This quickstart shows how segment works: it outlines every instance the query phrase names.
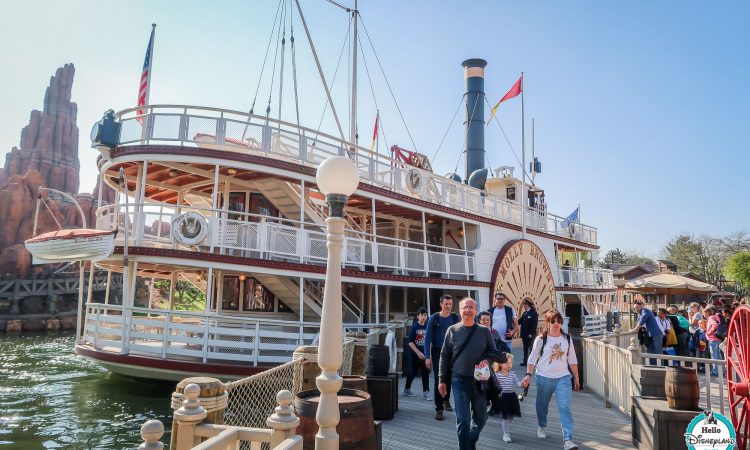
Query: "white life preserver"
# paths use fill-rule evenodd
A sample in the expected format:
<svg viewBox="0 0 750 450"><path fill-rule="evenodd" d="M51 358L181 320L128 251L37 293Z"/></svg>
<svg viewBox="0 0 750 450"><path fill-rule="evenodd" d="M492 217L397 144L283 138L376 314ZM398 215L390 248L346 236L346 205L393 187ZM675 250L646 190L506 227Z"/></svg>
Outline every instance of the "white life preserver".
<svg viewBox="0 0 750 450"><path fill-rule="evenodd" d="M421 190L422 182L422 176L420 172L416 168L412 168L407 171L406 176L406 186L409 191L413 193L417 193Z"/></svg>
<svg viewBox="0 0 750 450"><path fill-rule="evenodd" d="M186 245L198 245L202 243L206 240L208 233L208 225L205 218L197 212L187 212L176 217L172 222L172 234L174 238L179 244Z"/></svg>
<svg viewBox="0 0 750 450"><path fill-rule="evenodd" d="M384 345L388 347L389 351L389 358L390 362L389 373L395 373L397 366L397 349L395 339L395 333L392 331L388 331L384 341Z"/></svg>

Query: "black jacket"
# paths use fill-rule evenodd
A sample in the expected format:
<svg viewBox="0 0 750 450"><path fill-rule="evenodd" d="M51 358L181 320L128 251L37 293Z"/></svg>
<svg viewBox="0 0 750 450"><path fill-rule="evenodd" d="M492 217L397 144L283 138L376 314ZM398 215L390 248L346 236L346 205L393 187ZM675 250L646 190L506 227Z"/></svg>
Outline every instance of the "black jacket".
<svg viewBox="0 0 750 450"><path fill-rule="evenodd" d="M534 338L537 334L538 318L538 314L535 309L532 308L524 312L519 319L519 323L521 328L521 338Z"/></svg>

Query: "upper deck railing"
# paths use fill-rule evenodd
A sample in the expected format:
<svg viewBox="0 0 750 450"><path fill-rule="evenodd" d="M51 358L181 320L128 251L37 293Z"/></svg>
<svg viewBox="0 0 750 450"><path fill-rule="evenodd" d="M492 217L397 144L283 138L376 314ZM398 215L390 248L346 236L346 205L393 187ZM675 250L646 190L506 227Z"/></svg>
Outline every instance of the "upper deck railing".
<svg viewBox="0 0 750 450"><path fill-rule="evenodd" d="M121 124L119 144L123 146L133 145L176 144L183 146L208 146L227 151L259 155L290 161L315 168L328 157L336 155L351 156L358 168L363 182L426 201L469 213L492 218L518 225L522 225L522 214L526 213L526 224L528 228L590 244L597 244L597 228L579 223L570 223L564 218L536 208L522 207L497 196L424 170L401 163L389 157L321 132L282 121L231 110L181 105L154 105L120 111L117 116ZM138 116L138 108L145 113ZM143 119L143 125L138 120Z"/></svg>

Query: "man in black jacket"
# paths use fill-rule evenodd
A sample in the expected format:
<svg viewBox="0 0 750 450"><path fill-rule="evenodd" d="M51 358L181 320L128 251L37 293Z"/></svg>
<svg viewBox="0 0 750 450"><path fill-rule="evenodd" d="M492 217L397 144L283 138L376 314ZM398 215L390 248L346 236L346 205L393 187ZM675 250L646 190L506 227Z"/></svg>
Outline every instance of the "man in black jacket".
<svg viewBox="0 0 750 450"><path fill-rule="evenodd" d="M533 345L534 340L537 334L538 322L538 315L533 302L530 298L525 298L522 302L523 311L519 320L524 352L523 361L519 366L526 366L529 354Z"/></svg>
<svg viewBox="0 0 750 450"><path fill-rule="evenodd" d="M458 446L460 450L470 450L475 448L479 435L487 420L487 401L486 394L475 388L474 372L475 366L484 367L495 361L502 362L506 360L505 355L497 352L490 330L474 321L477 311L477 304L473 299L466 297L458 304L462 321L448 328L441 351L439 370L439 393L444 396L447 392L447 383L450 378L454 397L454 407L456 414Z"/></svg>

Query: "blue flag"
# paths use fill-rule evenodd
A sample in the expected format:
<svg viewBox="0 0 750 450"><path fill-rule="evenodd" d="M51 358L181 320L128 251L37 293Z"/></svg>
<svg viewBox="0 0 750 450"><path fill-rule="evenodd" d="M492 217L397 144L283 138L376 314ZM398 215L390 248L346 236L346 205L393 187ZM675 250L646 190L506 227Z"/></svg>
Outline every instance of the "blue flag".
<svg viewBox="0 0 750 450"><path fill-rule="evenodd" d="M570 214L566 217L562 223L562 226L565 227L569 226L571 223L575 223L579 222L579 213L580 207L578 207Z"/></svg>

